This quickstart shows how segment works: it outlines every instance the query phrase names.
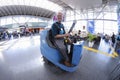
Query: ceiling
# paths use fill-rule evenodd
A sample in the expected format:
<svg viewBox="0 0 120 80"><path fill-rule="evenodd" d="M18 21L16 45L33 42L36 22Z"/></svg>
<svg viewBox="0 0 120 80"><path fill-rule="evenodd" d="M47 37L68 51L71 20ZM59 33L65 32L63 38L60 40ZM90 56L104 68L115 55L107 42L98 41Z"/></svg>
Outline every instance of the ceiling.
<svg viewBox="0 0 120 80"><path fill-rule="evenodd" d="M90 10L95 10L93 11L98 12L102 10L103 11L108 11L112 12L110 11L116 12L116 10L118 2L120 2L120 0L48 0L51 1L63 7L64 8L74 10L74 9L77 10L85 10L89 11Z"/></svg>
<svg viewBox="0 0 120 80"><path fill-rule="evenodd" d="M43 17L47 18L51 18L54 14L55 12L62 9L61 6L58 5L53 3L53 2L46 0L0 0L0 17L12 15L29 15Z"/></svg>
<svg viewBox="0 0 120 80"><path fill-rule="evenodd" d="M102 0L60 0L62 1L70 6L74 9L81 9L82 8L83 9L96 7L100 6L102 4Z"/></svg>
<svg viewBox="0 0 120 80"><path fill-rule="evenodd" d="M51 18L55 12L45 9L38 7L31 6L19 5L10 5L8 6L4 6L0 7L0 17L4 16L17 15L27 15L38 16L47 18Z"/></svg>
<svg viewBox="0 0 120 80"><path fill-rule="evenodd" d="M51 11L56 9L54 8L58 9L57 8L56 6L52 6L52 3L50 7L50 8L53 10L46 9L39 6L41 5L45 6L49 7L49 6L46 5L42 2L46 2L48 0L12 0L12 3L11 0L1 0L0 5L0 17L12 15L28 15L37 16L41 17L52 18L52 16L54 15L55 11ZM49 0L49 1L57 4L62 7L62 8L66 10L66 9L71 10L86 10L90 9L91 11L91 9L97 12L98 10L98 12L111 10L112 11L116 11L116 5L117 5L119 0ZM115 9L114 7L115 5Z"/></svg>
<svg viewBox="0 0 120 80"><path fill-rule="evenodd" d="M65 1L59 0L50 0L48 1L54 2L54 3L59 5L63 7L65 9L73 10L73 9L69 4L64 2Z"/></svg>

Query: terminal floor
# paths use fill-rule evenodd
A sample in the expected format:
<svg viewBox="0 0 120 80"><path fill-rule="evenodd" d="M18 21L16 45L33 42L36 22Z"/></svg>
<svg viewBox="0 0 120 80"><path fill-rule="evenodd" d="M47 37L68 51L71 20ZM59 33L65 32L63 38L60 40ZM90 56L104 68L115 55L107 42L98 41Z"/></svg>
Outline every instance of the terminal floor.
<svg viewBox="0 0 120 80"><path fill-rule="evenodd" d="M97 54L91 51L89 51L85 49L83 49L83 55L78 68L75 72L69 73L70 72L65 72L61 70L57 67L53 65L46 64L43 60L42 56L40 52L40 38L39 36L36 36L32 37L27 37L16 39L11 40L2 42L0 42L0 80L110 80L110 73L114 68L117 64L119 60L119 57L113 58L112 57L97 53Z"/></svg>

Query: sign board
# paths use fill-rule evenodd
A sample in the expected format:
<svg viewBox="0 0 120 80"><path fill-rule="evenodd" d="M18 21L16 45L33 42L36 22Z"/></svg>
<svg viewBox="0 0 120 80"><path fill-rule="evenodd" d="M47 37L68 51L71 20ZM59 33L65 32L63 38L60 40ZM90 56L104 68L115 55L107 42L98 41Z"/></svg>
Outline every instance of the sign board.
<svg viewBox="0 0 120 80"><path fill-rule="evenodd" d="M87 26L88 32L93 33L94 33L95 29L94 20L90 20L87 22Z"/></svg>

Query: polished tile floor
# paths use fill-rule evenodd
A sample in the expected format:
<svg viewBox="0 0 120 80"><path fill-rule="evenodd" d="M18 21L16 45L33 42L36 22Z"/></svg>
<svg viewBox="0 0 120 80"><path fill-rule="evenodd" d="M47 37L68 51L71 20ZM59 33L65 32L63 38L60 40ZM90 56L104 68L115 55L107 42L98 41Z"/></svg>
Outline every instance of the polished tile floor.
<svg viewBox="0 0 120 80"><path fill-rule="evenodd" d="M65 72L61 70L57 67L53 65L51 65L44 63L42 56L40 52L40 38L39 36L35 36L33 37L26 37L0 42L0 80L110 80L110 76L109 74L114 68L118 62L119 61L119 57L114 58L101 54L97 54L93 52L83 49L83 55L78 68L75 72L69 73L70 72Z"/></svg>

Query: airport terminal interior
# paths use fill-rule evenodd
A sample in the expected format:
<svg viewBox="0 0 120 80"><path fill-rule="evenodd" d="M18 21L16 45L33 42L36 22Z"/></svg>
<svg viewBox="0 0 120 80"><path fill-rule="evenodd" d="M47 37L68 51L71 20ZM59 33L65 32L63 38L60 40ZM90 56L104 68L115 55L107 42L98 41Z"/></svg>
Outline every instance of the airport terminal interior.
<svg viewBox="0 0 120 80"><path fill-rule="evenodd" d="M0 80L120 80L120 0L0 0ZM66 33L70 34L70 39L72 39L72 43L65 45L67 50L66 52L70 51L69 55L71 60L71 66L67 66L60 61L64 56L60 56L61 52L58 48L54 48L55 45L50 40L50 31L54 23L58 21L57 13L62 13L62 20L61 22L64 26Z"/></svg>

